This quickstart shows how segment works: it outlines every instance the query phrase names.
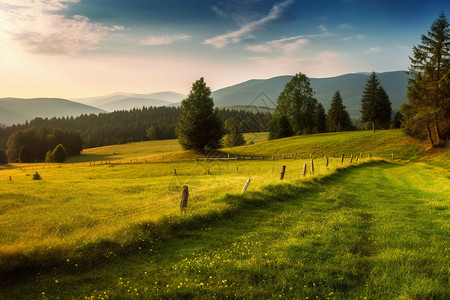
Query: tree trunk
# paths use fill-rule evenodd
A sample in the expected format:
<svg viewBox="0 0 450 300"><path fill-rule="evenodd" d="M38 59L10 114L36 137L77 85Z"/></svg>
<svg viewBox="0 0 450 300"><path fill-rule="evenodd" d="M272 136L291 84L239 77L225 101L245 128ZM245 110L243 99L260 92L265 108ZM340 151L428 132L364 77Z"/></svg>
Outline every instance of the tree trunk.
<svg viewBox="0 0 450 300"><path fill-rule="evenodd" d="M372 121L372 131L375 132L375 123L376 122Z"/></svg>
<svg viewBox="0 0 450 300"><path fill-rule="evenodd" d="M439 117L435 116L435 129L436 141L436 145L439 146L442 144L441 141L439 126L439 123L438 118Z"/></svg>

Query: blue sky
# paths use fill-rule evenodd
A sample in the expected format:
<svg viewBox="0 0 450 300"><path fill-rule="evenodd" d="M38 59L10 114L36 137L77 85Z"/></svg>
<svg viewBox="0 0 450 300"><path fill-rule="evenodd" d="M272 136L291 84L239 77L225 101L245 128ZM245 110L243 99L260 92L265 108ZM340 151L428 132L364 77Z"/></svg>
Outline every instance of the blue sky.
<svg viewBox="0 0 450 300"><path fill-rule="evenodd" d="M326 77L355 72L386 71L408 69L412 46L420 42L420 36L425 33L441 11L449 15L450 2L438 0L423 1L311 0L289 0L269 1L259 0L205 1L85 0L3 0L0 4L0 97L58 97L73 98L93 96L121 91L143 93L169 90L187 94L193 82L202 75L213 90L254 78L267 78L301 72L310 77Z"/></svg>

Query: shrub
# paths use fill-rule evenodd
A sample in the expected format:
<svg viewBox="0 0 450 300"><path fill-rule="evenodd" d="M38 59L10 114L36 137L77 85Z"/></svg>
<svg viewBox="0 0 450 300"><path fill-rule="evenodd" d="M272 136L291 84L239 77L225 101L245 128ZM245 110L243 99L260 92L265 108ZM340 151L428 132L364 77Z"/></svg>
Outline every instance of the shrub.
<svg viewBox="0 0 450 300"><path fill-rule="evenodd" d="M42 178L38 172L35 172L34 176L33 174L33 180L42 180Z"/></svg>
<svg viewBox="0 0 450 300"><path fill-rule="evenodd" d="M63 163L67 158L68 157L68 153L64 146L62 144L58 144L52 152L53 160L58 163Z"/></svg>

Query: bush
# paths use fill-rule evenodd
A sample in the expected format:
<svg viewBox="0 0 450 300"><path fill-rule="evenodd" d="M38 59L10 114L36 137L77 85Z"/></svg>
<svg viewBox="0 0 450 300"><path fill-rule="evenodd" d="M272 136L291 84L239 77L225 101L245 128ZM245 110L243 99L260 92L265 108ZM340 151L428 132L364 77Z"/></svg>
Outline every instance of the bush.
<svg viewBox="0 0 450 300"><path fill-rule="evenodd" d="M66 149L62 144L58 144L52 152L53 160L58 163L62 163L67 159L68 155L68 153Z"/></svg>
<svg viewBox="0 0 450 300"><path fill-rule="evenodd" d="M33 180L42 180L42 178L38 172L35 172L34 176L33 174Z"/></svg>

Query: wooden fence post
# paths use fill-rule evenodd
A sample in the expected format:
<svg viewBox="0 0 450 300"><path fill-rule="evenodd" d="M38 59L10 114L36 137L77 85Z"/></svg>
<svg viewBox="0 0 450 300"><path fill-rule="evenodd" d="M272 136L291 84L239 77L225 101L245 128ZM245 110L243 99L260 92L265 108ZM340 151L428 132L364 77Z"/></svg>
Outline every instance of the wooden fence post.
<svg viewBox="0 0 450 300"><path fill-rule="evenodd" d="M352 163L353 158L353 154L351 154L350 159L350 163Z"/></svg>
<svg viewBox="0 0 450 300"><path fill-rule="evenodd" d="M12 181L11 175L10 177L9 175L9 180Z"/></svg>
<svg viewBox="0 0 450 300"><path fill-rule="evenodd" d="M174 175L177 176L177 172L175 168L174 171Z"/></svg>
<svg viewBox="0 0 450 300"><path fill-rule="evenodd" d="M306 163L304 163L303 168L303 174L304 178L306 175L306 171L307 167Z"/></svg>
<svg viewBox="0 0 450 300"><path fill-rule="evenodd" d="M251 179L251 177L249 177L244 186L241 192L242 193L247 190L248 187L250 183Z"/></svg>
<svg viewBox="0 0 450 300"><path fill-rule="evenodd" d="M314 175L314 165L313 158L311 158L311 174Z"/></svg>
<svg viewBox="0 0 450 300"><path fill-rule="evenodd" d="M326 166L327 168L329 164L329 160L327 155L326 160Z"/></svg>
<svg viewBox="0 0 450 300"><path fill-rule="evenodd" d="M184 185L183 188L182 193L180 206L180 210L183 211L186 207L187 209L187 203L189 194L188 187L189 186Z"/></svg>
<svg viewBox="0 0 450 300"><path fill-rule="evenodd" d="M287 166L283 165L281 170L280 179L281 180L285 179L284 178L286 167Z"/></svg>
<svg viewBox="0 0 450 300"><path fill-rule="evenodd" d="M342 154L341 159L341 165L344 161L344 154Z"/></svg>
<svg viewBox="0 0 450 300"><path fill-rule="evenodd" d="M210 173L210 167L208 167L207 172L208 176Z"/></svg>
<svg viewBox="0 0 450 300"><path fill-rule="evenodd" d="M238 174L239 172L238 166L237 165L236 168Z"/></svg>

